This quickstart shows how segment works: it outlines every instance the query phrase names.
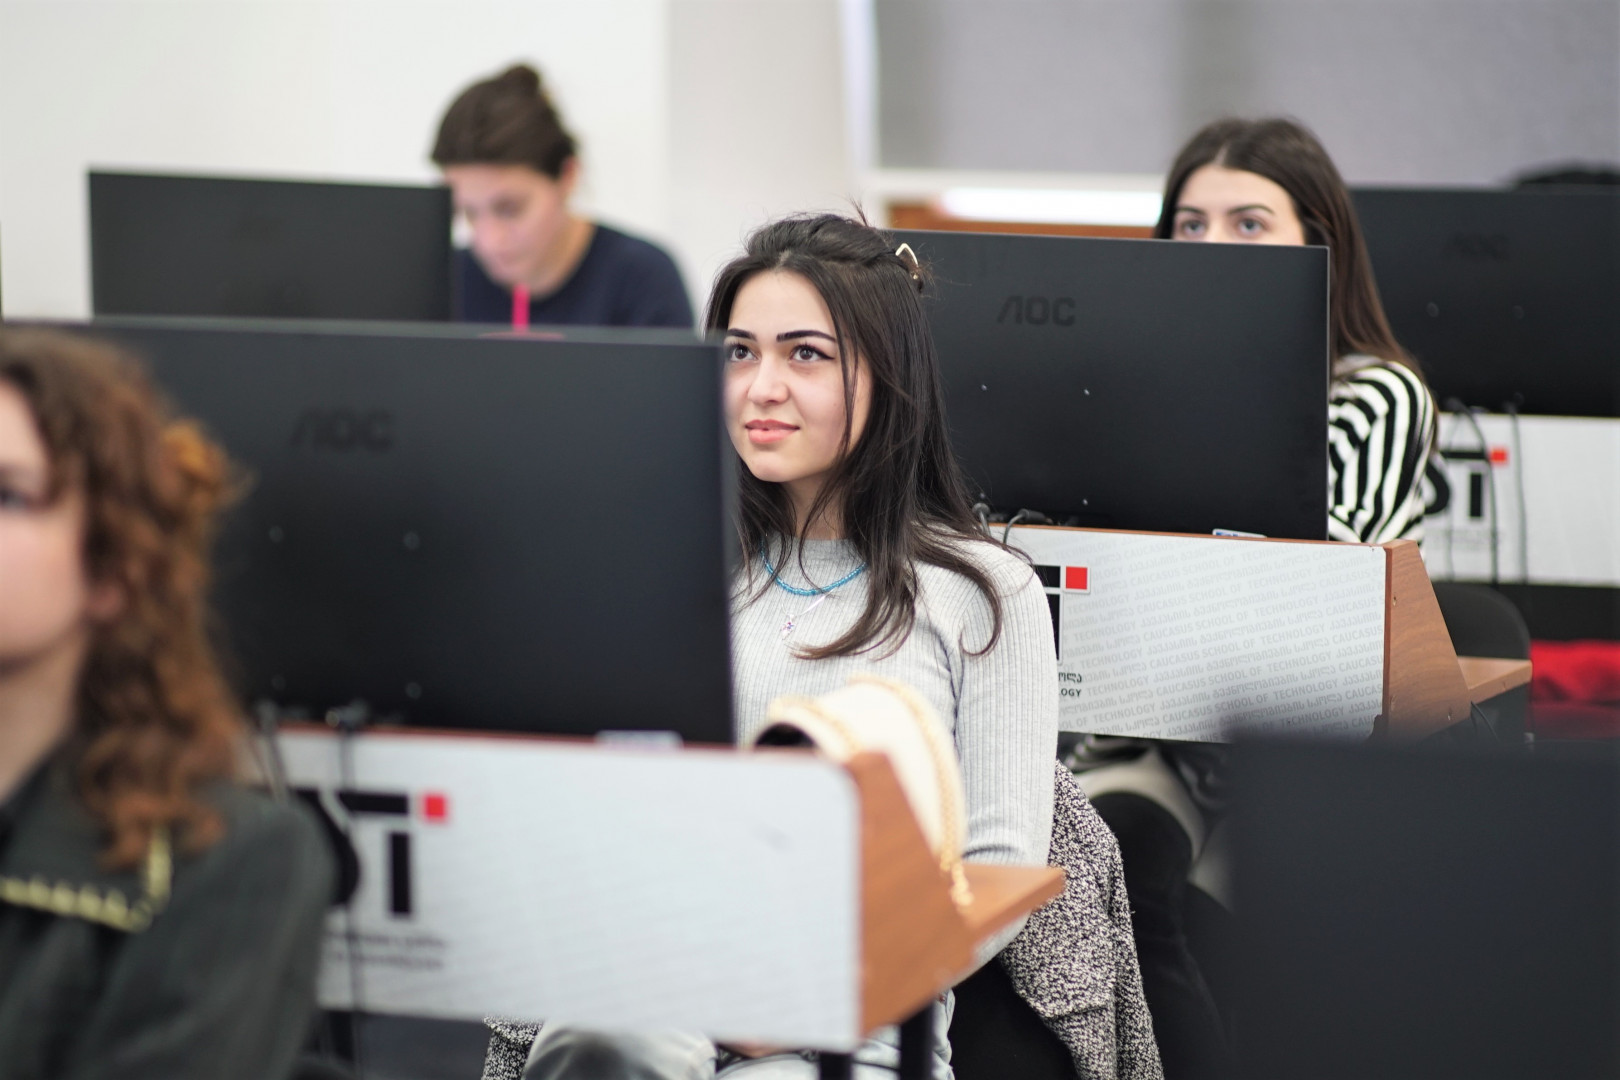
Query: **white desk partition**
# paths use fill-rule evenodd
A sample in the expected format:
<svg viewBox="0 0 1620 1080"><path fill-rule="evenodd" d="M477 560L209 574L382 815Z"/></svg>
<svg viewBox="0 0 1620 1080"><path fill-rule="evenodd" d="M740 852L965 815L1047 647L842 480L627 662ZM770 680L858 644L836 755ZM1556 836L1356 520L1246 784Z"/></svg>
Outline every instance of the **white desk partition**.
<svg viewBox="0 0 1620 1080"><path fill-rule="evenodd" d="M329 916L320 1003L337 1009L359 1004L367 1011L477 1020L487 1015L563 1019L610 1030L683 1029L731 1040L850 1049L860 1037L860 806L848 772L807 755L625 749L532 739L373 731L352 737L352 776L343 776L338 736L317 728L285 730L280 743L291 785L315 794L327 815L352 829L362 869L350 930L340 909ZM348 967L350 940L358 941L358 970Z"/></svg>
<svg viewBox="0 0 1620 1080"><path fill-rule="evenodd" d="M1379 546L1057 528L1013 528L1009 541L1044 569L1059 628L1060 728L1075 732L1221 742L1241 733L1299 733L1366 738L1384 707L1387 551Z"/></svg>

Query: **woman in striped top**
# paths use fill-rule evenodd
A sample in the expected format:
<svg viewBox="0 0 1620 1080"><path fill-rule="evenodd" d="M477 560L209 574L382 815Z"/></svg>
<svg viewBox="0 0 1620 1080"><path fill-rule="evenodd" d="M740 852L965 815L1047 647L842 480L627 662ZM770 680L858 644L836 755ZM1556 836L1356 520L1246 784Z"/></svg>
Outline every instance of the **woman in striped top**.
<svg viewBox="0 0 1620 1080"><path fill-rule="evenodd" d="M1329 246L1331 253L1330 316L1332 367L1327 414L1328 431L1329 539L1373 543L1422 536L1424 502L1419 489L1434 439L1436 409L1416 362L1395 342L1379 300L1353 205L1339 173L1318 140L1298 123L1280 119L1249 121L1229 119L1210 124L1193 136L1170 169L1156 238L1177 240ZM1142 976L1167 1079L1225 1074L1231 1067L1224 1017L1189 938L1188 921L1218 926L1218 905L1187 880L1207 833L1224 809L1227 772L1224 747L1178 742L1155 743L1090 736L1067 759L1120 844ZM1135 771L1128 783L1111 764Z"/></svg>
<svg viewBox="0 0 1620 1080"><path fill-rule="evenodd" d="M1330 319L1333 359L1329 398L1329 539L1375 544L1400 538L1422 539L1424 504L1419 488L1434 440L1436 417L1435 403L1415 362L1395 341L1379 299L1362 235L1349 194L1334 164L1313 134L1292 120L1223 120L1208 125L1190 140L1171 169L1155 236L1165 239L1328 246L1331 253Z"/></svg>

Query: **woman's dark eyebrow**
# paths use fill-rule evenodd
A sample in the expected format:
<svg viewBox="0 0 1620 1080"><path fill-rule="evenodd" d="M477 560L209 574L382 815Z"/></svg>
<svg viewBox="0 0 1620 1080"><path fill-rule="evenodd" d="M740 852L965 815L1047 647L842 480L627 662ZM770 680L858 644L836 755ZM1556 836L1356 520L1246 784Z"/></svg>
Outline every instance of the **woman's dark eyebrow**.
<svg viewBox="0 0 1620 1080"><path fill-rule="evenodd" d="M751 332L746 330L733 328L726 331L726 336L750 340L755 340L755 335Z"/></svg>
<svg viewBox="0 0 1620 1080"><path fill-rule="evenodd" d="M831 335L821 331L805 329L786 332L777 335L776 341L780 343L803 337L819 337L836 343L836 339Z"/></svg>
<svg viewBox="0 0 1620 1080"><path fill-rule="evenodd" d="M1270 207L1264 204L1250 204L1248 205L1236 207L1228 210L1228 214L1239 213L1254 210L1262 210L1268 213L1275 213Z"/></svg>

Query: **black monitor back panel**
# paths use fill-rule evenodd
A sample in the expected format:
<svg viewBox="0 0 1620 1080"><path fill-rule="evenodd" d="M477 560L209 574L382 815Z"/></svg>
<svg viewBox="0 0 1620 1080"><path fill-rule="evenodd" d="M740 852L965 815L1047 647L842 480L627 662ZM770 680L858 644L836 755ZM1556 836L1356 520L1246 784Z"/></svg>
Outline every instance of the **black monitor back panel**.
<svg viewBox="0 0 1620 1080"><path fill-rule="evenodd" d="M1499 412L1509 403L1525 414L1620 417L1620 190L1499 191L1479 190L1359 189L1353 194L1384 305L1397 339L1418 358L1437 395Z"/></svg>
<svg viewBox="0 0 1620 1080"><path fill-rule="evenodd" d="M1538 1080L1545 1077L1613 1077L1620 1069L1620 770L1613 755L1579 759L1443 754L1434 748L1239 745L1235 759L1236 814L1231 821L1236 910L1243 929L1234 949L1242 1066L1235 1074L1262 1080L1309 1077L1325 1080Z"/></svg>
<svg viewBox="0 0 1620 1080"><path fill-rule="evenodd" d="M1327 250L1104 239L931 232L898 232L930 267L935 282L929 313L942 367L952 441L980 497L998 511L1037 510L1063 523L1095 527L1199 533L1228 529L1286 538L1324 539L1327 519Z"/></svg>
<svg viewBox="0 0 1620 1080"><path fill-rule="evenodd" d="M451 201L442 187L235 179L92 172L89 177L92 309L96 315L168 315L393 320L448 320L451 314Z"/></svg>
<svg viewBox="0 0 1620 1080"><path fill-rule="evenodd" d="M99 320L91 329L137 350L181 410L200 419L251 476L246 496L229 515L217 546L217 598L244 698L315 716L359 698L380 718L428 726L587 734L606 729L674 730L689 740L724 743L731 739L727 578L729 449L721 444L718 350L687 335L590 331L561 340L495 339L398 327L349 332L284 323L194 324L178 320Z"/></svg>

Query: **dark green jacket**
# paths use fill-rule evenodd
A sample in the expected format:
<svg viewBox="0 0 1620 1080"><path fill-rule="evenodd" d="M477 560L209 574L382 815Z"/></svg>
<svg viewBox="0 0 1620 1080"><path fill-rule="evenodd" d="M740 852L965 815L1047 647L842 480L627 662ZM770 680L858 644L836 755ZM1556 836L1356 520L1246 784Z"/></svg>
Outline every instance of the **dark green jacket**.
<svg viewBox="0 0 1620 1080"><path fill-rule="evenodd" d="M71 794L61 769L47 766L0 806L0 1076L7 1080L284 1080L309 1029L324 915L332 890L331 855L307 814L241 788L222 784L207 793L227 824L224 839L195 857L171 851L161 836L135 871L107 872L97 862L104 841L94 821Z"/></svg>

